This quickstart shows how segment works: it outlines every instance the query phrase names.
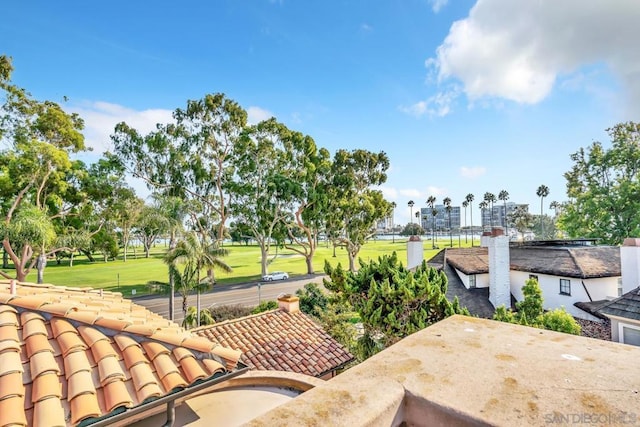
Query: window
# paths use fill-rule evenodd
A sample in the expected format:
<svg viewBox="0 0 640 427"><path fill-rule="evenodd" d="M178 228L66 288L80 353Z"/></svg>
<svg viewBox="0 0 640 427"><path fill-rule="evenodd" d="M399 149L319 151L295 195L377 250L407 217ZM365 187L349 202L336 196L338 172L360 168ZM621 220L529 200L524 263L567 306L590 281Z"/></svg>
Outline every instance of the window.
<svg viewBox="0 0 640 427"><path fill-rule="evenodd" d="M618 290L617 288L618 293L618 297L622 296L623 292L623 287L622 278L618 278Z"/></svg>
<svg viewBox="0 0 640 427"><path fill-rule="evenodd" d="M638 346L640 346L640 328L636 328L632 326L629 326L620 324L622 332L622 343Z"/></svg>
<svg viewBox="0 0 640 427"><path fill-rule="evenodd" d="M571 289L570 280L566 279L560 279L560 294L563 295L571 295Z"/></svg>
<svg viewBox="0 0 640 427"><path fill-rule="evenodd" d="M469 288L476 288L476 275L470 275L469 278Z"/></svg>

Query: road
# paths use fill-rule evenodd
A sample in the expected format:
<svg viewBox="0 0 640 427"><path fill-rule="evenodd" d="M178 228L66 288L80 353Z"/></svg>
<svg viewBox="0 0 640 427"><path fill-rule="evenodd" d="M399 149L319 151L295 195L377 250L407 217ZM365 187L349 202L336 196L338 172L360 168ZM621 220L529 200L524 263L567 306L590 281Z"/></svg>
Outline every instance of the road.
<svg viewBox="0 0 640 427"><path fill-rule="evenodd" d="M253 306L259 305L259 301L274 300L281 294L293 294L310 282L321 284L325 274L298 276L283 281L263 282L253 282L230 285L214 286L213 290L201 295L201 308L207 308L213 305L232 305ZM147 308L153 312L169 319L169 295L149 295L135 298L134 302ZM182 297L176 293L175 302L175 321L180 324L183 320L182 303ZM188 306L196 306L196 294L188 296Z"/></svg>

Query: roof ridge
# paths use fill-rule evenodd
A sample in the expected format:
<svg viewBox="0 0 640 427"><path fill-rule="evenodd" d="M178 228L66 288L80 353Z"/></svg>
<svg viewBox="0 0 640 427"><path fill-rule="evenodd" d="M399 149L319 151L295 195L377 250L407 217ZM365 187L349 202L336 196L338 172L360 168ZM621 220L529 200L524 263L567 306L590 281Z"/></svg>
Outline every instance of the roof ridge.
<svg viewBox="0 0 640 427"><path fill-rule="evenodd" d="M253 318L259 317L276 312L286 312L277 308L275 309L269 310L258 313L231 319L227 319L221 322L217 322L213 324L201 326L194 328L188 330L194 332L208 329L214 327L222 326L240 322L246 320Z"/></svg>
<svg viewBox="0 0 640 427"><path fill-rule="evenodd" d="M583 278L585 278L585 274L583 269L579 262L577 260L575 256L573 250L576 248L566 248L566 249L575 265L580 273L580 277Z"/></svg>

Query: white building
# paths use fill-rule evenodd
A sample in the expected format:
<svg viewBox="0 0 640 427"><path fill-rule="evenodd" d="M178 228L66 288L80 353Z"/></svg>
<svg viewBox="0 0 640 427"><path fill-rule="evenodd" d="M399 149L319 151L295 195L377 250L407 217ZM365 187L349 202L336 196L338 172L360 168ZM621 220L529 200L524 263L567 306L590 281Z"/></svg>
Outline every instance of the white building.
<svg viewBox="0 0 640 427"><path fill-rule="evenodd" d="M620 248L612 246L595 246L588 240L527 242L509 245L501 241L507 238L500 232L483 238L484 247L472 248L446 249L444 261L453 268L455 272L467 289L489 287L489 299L495 307L502 305L510 306L512 302L523 300L522 288L530 277L536 278L542 291L545 309L565 308L567 312L576 317L594 321L603 320L574 304L579 303L615 299L621 292Z"/></svg>

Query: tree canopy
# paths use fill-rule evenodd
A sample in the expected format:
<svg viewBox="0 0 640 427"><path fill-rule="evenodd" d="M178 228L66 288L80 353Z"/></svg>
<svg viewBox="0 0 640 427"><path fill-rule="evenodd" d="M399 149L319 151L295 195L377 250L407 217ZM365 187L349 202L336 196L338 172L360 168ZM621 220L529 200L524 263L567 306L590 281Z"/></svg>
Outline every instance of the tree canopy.
<svg viewBox="0 0 640 427"><path fill-rule="evenodd" d="M626 237L640 235L640 162L640 123L627 122L618 124L607 130L611 140L611 145L608 149L600 142L594 142L586 148L581 148L570 157L575 164L565 175L569 200L564 204L558 219L559 227L571 237L599 238L604 244L620 244Z"/></svg>

